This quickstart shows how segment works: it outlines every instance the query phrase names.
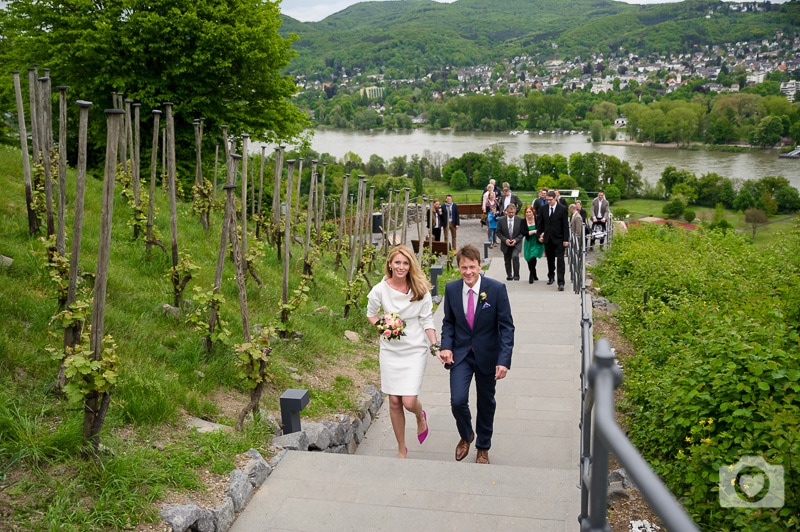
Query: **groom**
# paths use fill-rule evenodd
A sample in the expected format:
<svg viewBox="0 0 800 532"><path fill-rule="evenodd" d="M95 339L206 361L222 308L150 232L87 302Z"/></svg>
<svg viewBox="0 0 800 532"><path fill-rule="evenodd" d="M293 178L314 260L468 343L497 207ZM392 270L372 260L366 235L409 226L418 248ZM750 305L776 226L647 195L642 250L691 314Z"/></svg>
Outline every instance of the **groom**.
<svg viewBox="0 0 800 532"><path fill-rule="evenodd" d="M505 377L510 366L514 341L514 327L510 305L505 284L480 275L481 267L480 251L474 245L466 245L456 252L456 259L462 279L447 283L445 290L444 311L439 359L450 372L451 409L461 438L455 449L455 459L459 461L465 458L476 435L477 463L488 464L496 405L495 398L496 381ZM474 376L476 386L477 398L476 430L472 430L472 418L469 406L469 389Z"/></svg>

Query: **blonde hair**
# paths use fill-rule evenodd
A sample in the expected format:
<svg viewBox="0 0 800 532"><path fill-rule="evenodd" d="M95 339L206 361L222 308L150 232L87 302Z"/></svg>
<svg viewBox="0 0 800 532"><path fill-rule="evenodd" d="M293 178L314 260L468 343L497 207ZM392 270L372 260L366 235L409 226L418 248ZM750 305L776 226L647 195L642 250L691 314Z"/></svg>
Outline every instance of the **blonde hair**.
<svg viewBox="0 0 800 532"><path fill-rule="evenodd" d="M408 280L412 294L411 301L417 301L422 300L431 289L431 284L425 276L412 250L406 246L402 245L398 245L390 250L385 263L384 272L387 279L393 276L390 264L397 255L403 255L409 262Z"/></svg>

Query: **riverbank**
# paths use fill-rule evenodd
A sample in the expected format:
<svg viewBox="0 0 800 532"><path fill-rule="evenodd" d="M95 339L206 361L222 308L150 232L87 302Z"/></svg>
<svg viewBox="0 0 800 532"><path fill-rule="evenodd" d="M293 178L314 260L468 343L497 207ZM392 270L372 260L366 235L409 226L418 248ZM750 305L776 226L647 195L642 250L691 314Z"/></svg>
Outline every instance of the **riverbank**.
<svg viewBox="0 0 800 532"><path fill-rule="evenodd" d="M674 143L660 143L640 142L629 140L604 140L599 143L603 144L617 146L629 146L650 148L716 152L731 153L761 153L776 152L780 153L782 146L767 148L754 147L745 143L716 145L697 142L692 142L688 144Z"/></svg>

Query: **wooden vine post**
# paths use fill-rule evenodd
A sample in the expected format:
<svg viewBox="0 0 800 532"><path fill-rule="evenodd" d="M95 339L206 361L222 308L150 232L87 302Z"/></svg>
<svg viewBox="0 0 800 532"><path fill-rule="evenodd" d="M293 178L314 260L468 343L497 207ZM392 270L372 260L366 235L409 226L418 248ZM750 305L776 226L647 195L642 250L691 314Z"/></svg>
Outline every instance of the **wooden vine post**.
<svg viewBox="0 0 800 532"><path fill-rule="evenodd" d="M143 214L141 204L141 185L140 136L140 113L141 103L132 103L133 113L132 152L131 150L132 170L132 180L134 199L134 214L135 218L133 239L138 239L141 232L141 225Z"/></svg>
<svg viewBox="0 0 800 532"><path fill-rule="evenodd" d="M261 154L259 176L258 198L256 212L258 217L256 220L256 227L255 234L257 240L260 236L261 228L263 227L262 208L263 189L264 179L265 157L266 145L261 145Z"/></svg>
<svg viewBox="0 0 800 532"><path fill-rule="evenodd" d="M204 187L204 182L202 170L202 121L196 118L193 123L195 138L196 162L194 199L195 203L195 208L200 212L200 219L203 230L207 232L209 228L209 224L208 211L205 204L206 202Z"/></svg>
<svg viewBox="0 0 800 532"><path fill-rule="evenodd" d="M222 187L226 194L226 198L222 223L222 228L218 256L215 273L215 278L213 288L214 295L219 294L221 290L224 262L227 251L228 236L231 232L230 225L231 218L235 219L235 202L233 194L236 187L236 168L237 164L235 160L229 157L227 160L226 171L226 184ZM206 351L210 353L213 343L211 339L219 323L219 311L217 303L213 303L210 308L208 325L209 335L204 339Z"/></svg>
<svg viewBox="0 0 800 532"><path fill-rule="evenodd" d="M173 294L175 307L180 307L182 290L180 289L181 281L178 269L179 259L177 233L177 214L176 181L175 139L174 126L174 121L172 107L173 103L165 102L164 105L166 112L167 150L167 162L168 188L170 208L171 246Z"/></svg>
<svg viewBox="0 0 800 532"><path fill-rule="evenodd" d="M365 180L363 176L359 176L359 181L356 206L356 212L354 218L354 225L350 240L350 263L348 271L348 287L352 288L355 278L357 259L361 239L360 236L363 205L362 196L363 198L363 190L365 186ZM344 315L345 319L349 317L349 313L352 303L352 297L353 293L351 289L345 304Z"/></svg>
<svg viewBox="0 0 800 532"><path fill-rule="evenodd" d="M343 187L340 203L339 227L335 261L335 269L337 269L341 266L342 260L343 237L346 221L346 212L349 183L350 174L346 173L344 176Z"/></svg>
<svg viewBox="0 0 800 532"><path fill-rule="evenodd" d="M68 86L58 86L59 96L59 132L58 155L58 185L57 212L56 249L60 256L65 256L66 208L66 197L67 179L66 175L67 165L67 105L66 96Z"/></svg>
<svg viewBox="0 0 800 532"><path fill-rule="evenodd" d="M425 209L424 209L426 198L424 195L421 198L421 204L418 199L417 208L417 215L416 219L417 223L417 233L419 242L419 246L417 254L417 259L421 262L423 251L423 246L425 239L423 235L424 224L422 222L425 215Z"/></svg>
<svg viewBox="0 0 800 532"><path fill-rule="evenodd" d="M240 247L237 231L235 201L233 198L234 189L229 189L225 186L230 196L228 200L234 207L230 209L228 224L230 239L237 273L236 277L239 297L244 339L245 344L251 341L249 322L249 316L245 281L246 269L245 258ZM234 171L234 176L238 165L238 160L243 157L238 154L231 154L232 164Z"/></svg>
<svg viewBox="0 0 800 532"><path fill-rule="evenodd" d="M248 214L247 210L248 184L248 164L249 134L242 134L242 154L241 201L241 249L243 260L247 261L247 220Z"/></svg>
<svg viewBox="0 0 800 532"><path fill-rule="evenodd" d="M219 153L219 143L215 143L215 155L214 170L214 174L212 192L212 201L216 204L217 194L217 179L218 175Z"/></svg>
<svg viewBox="0 0 800 532"><path fill-rule="evenodd" d="M21 90L20 71L13 71L13 80L15 92L19 132L22 155L23 175L24 181L28 219L28 229L30 235L34 235L39 229L39 222L33 207L33 190L31 176L31 169L30 158L27 139L26 122Z"/></svg>
<svg viewBox="0 0 800 532"><path fill-rule="evenodd" d="M326 221L327 217L325 187L326 171L327 163L322 163L323 168L320 187L318 196L316 225L317 239L316 243L318 247L321 245L322 239L322 228Z"/></svg>
<svg viewBox="0 0 800 532"><path fill-rule="evenodd" d="M33 153L33 164L41 164L41 152L39 126L38 99L38 67L35 65L28 69L29 95L29 105L31 125L31 133Z"/></svg>
<svg viewBox="0 0 800 532"><path fill-rule="evenodd" d="M105 174L103 189L100 234L98 249L90 339L90 348L92 359L98 363L103 357L104 314L108 275L113 214L117 140L124 111L116 109L106 110L108 127L106 153ZM84 438L90 442L95 453L99 448L99 436L109 405L113 386L103 391L92 389L85 398L83 432Z"/></svg>
<svg viewBox="0 0 800 532"><path fill-rule="evenodd" d="M71 250L67 296L65 306L66 310L71 310L77 299L77 284L80 252L82 237L82 223L84 211L85 180L86 174L88 115L92 102L77 100L77 104L80 108L78 146L78 156L76 173L75 210L73 225L73 236ZM64 329L64 344L65 352L79 343L84 322L75 320ZM57 391L62 391L66 382L64 361L62 361L56 383Z"/></svg>
<svg viewBox="0 0 800 532"><path fill-rule="evenodd" d="M282 298L281 300L283 309L281 313L281 321L284 322L288 315L286 308L289 298L289 284L291 236L291 205L294 167L295 160L291 159L288 162L286 192L286 212L284 218L284 239L283 262L282 293ZM282 338L286 332L282 331Z"/></svg>
<svg viewBox="0 0 800 532"><path fill-rule="evenodd" d="M401 232L401 244L406 245L407 239L408 210L409 204L410 192L410 188L406 186L403 207L402 221Z"/></svg>
<svg viewBox="0 0 800 532"><path fill-rule="evenodd" d="M39 80L39 89L37 93L40 145L42 152L41 157L44 173L44 186L46 207L46 216L47 236L49 237L55 234L55 227L53 213L53 196L52 173L51 159L52 139L51 121L49 115L51 111L50 106L50 77L41 77Z"/></svg>
<svg viewBox="0 0 800 532"><path fill-rule="evenodd" d="M153 245L158 245L162 250L166 251L162 243L156 239L153 231L154 223L154 206L156 185L158 166L158 153L160 130L160 119L162 112L157 109L153 111L153 136L151 153L150 176L148 206L146 228L146 253L149 255Z"/></svg>
<svg viewBox="0 0 800 532"><path fill-rule="evenodd" d="M304 246L304 261L303 274L311 276L312 274L312 265L310 259L311 231L312 227L312 223L314 216L314 203L313 199L316 186L316 174L317 160L312 160L312 166L311 179L310 184L308 201L306 226Z"/></svg>
<svg viewBox="0 0 800 532"><path fill-rule="evenodd" d="M300 157L299 162L299 167L297 177L297 186L295 202L294 219L296 224L299 220L301 190L302 175L304 159Z"/></svg>
<svg viewBox="0 0 800 532"><path fill-rule="evenodd" d="M271 241L276 244L277 257L279 261L282 255L281 248L281 192L283 159L285 146L279 146L275 148L275 167L273 179L272 225L272 229L270 236Z"/></svg>

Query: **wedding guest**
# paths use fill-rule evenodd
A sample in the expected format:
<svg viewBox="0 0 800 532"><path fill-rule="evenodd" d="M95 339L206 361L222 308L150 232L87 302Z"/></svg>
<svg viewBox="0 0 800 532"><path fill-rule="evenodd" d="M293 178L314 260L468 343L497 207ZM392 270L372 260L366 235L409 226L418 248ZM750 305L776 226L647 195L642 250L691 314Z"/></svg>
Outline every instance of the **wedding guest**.
<svg viewBox="0 0 800 532"><path fill-rule="evenodd" d="M524 220L520 217L516 216L516 207L514 203L510 203L505 210L506 215L498 220L497 234L500 240L501 250L504 256L505 267L507 275L507 280L520 280L520 265L519 256L522 250L523 244L523 239L527 234L527 228Z"/></svg>
<svg viewBox="0 0 800 532"><path fill-rule="evenodd" d="M605 196L603 189L599 190L596 198L591 202L591 207L592 234L590 244L590 249L593 249L595 241L595 233L598 232L605 235L606 227L606 222L609 212L609 203ZM600 245L604 245L605 236L600 238Z"/></svg>
<svg viewBox="0 0 800 532"><path fill-rule="evenodd" d="M446 230L451 238L451 249L456 250L457 248L457 231L460 225L460 221L458 207L453 201L452 195L446 194L445 203L443 207L443 211L445 218Z"/></svg>
<svg viewBox="0 0 800 532"><path fill-rule="evenodd" d="M497 218L497 212L498 204L494 192L489 192L486 200L483 205L483 212L486 213L487 218L488 236L488 241L491 242L490 247L493 248L497 246L496 238Z"/></svg>
<svg viewBox="0 0 800 532"><path fill-rule="evenodd" d="M539 242L538 238L536 222L536 213L533 206L527 206L525 209L525 220L527 225L528 233L524 241L524 257L528 265L529 273L529 283L533 284L538 278L536 270L537 259L542 258L544 251L544 245Z"/></svg>
<svg viewBox="0 0 800 532"><path fill-rule="evenodd" d="M434 199L431 206L428 210L427 221L427 226L433 236L433 240L441 241L441 235L443 226L445 221L440 202L438 199Z"/></svg>
<svg viewBox="0 0 800 532"><path fill-rule="evenodd" d="M557 278L559 291L563 291L565 282L565 263L564 258L565 250L569 243L569 225L567 208L558 202L554 191L547 191L548 206L542 208L540 212L540 223L538 227L539 241L544 244L548 268L548 285L555 283Z"/></svg>

